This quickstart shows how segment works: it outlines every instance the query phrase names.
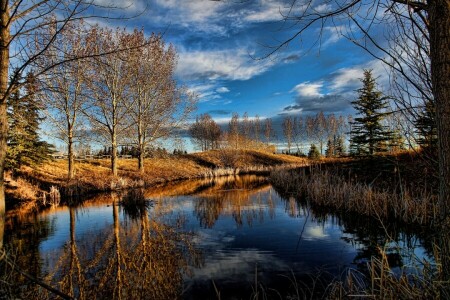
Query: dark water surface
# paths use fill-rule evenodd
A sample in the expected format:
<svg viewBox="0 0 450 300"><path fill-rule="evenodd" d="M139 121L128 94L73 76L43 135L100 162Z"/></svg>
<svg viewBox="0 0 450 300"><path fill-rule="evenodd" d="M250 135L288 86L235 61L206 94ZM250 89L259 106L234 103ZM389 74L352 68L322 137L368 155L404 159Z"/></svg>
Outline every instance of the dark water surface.
<svg viewBox="0 0 450 300"><path fill-rule="evenodd" d="M347 215L338 216L315 211L293 198L283 199L262 176L224 177L216 180L191 181L152 190L137 190L120 194L105 194L86 201L79 207L58 207L34 216L10 221L5 234L5 244L15 255L17 265L30 274L41 279L69 295L82 299L218 299L249 299L258 294L271 299L313 292L317 295L323 294L331 280L342 278L349 268L364 273L367 260L378 255L378 247L386 248L392 271L409 270L413 273L417 266L412 258L428 259L425 242L416 235L394 225L382 226L376 220ZM11 275L24 297L45 299L53 296L21 276Z"/></svg>

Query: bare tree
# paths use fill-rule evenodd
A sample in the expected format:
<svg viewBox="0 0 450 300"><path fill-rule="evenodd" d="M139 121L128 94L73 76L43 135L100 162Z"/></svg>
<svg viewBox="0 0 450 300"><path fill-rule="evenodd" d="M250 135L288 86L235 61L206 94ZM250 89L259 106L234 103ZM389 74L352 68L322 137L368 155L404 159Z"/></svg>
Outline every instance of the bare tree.
<svg viewBox="0 0 450 300"><path fill-rule="evenodd" d="M247 112L244 112L240 126L241 128L241 134L243 141L244 145L244 148L249 148L249 146L251 139L251 131L252 125Z"/></svg>
<svg viewBox="0 0 450 300"><path fill-rule="evenodd" d="M294 130L294 122L293 117L289 116L286 116L283 121L282 125L283 129L283 134L287 143L287 152L290 153L290 151L292 143L293 134Z"/></svg>
<svg viewBox="0 0 450 300"><path fill-rule="evenodd" d="M266 143L268 146L274 133L272 124L272 120L270 118L266 118L264 124L264 135L266 142Z"/></svg>
<svg viewBox="0 0 450 300"><path fill-rule="evenodd" d="M257 145L260 141L261 128L261 124L259 115L256 115L253 124L254 135L254 139Z"/></svg>
<svg viewBox="0 0 450 300"><path fill-rule="evenodd" d="M240 137L239 132L239 117L238 113L234 113L233 112L232 117L229 123L229 128L228 133L229 143L236 149L238 149L240 145L239 144Z"/></svg>
<svg viewBox="0 0 450 300"><path fill-rule="evenodd" d="M92 50L94 54L107 53L111 54L96 56L89 61L90 65L89 76L89 92L92 94L90 98L91 102L84 112L90 120L94 130L103 140L108 142L111 148L111 169L114 176L118 175L117 162L117 150L120 140L124 138L128 129L132 126L129 121L129 115L133 104L129 100L129 92L132 81L131 68L129 67L130 55L129 51L116 51L131 46L137 48L143 45L136 32L128 33L122 29L112 30L96 26L90 30L88 41L92 46Z"/></svg>
<svg viewBox="0 0 450 300"><path fill-rule="evenodd" d="M45 55L41 56L38 62L44 66L48 66L59 60L67 60L67 63L57 65L40 76L41 93L37 94L41 97L42 104L45 109L43 110L51 124L56 130L56 136L62 140L67 146L68 154L68 180L74 178L74 143L81 142L81 133L86 131L85 123L82 119L82 110L86 102L87 95L85 93L86 86L85 79L85 75L87 68L85 59L71 60L75 57L87 57L89 54L89 50L86 44L85 25L83 22L73 22L67 25L55 39L56 43L52 44Z"/></svg>
<svg viewBox="0 0 450 300"><path fill-rule="evenodd" d="M166 46L161 37L154 35L146 39L142 31L135 31L133 35L137 41L136 45L146 45L129 51L128 66L131 78L128 98L130 110L128 116L131 123L130 131L126 138L138 147L138 167L140 172L144 172L144 160L146 148L152 143L160 139L167 138L185 124L190 114L195 108L197 98L183 87L179 87L173 77L176 66L176 52L172 45Z"/></svg>
<svg viewBox="0 0 450 300"><path fill-rule="evenodd" d="M197 116L196 122L192 124L190 128L190 132L191 136L202 151L205 151L211 149L219 149L219 141L222 134L220 126L213 120L209 114L203 114L198 118Z"/></svg>

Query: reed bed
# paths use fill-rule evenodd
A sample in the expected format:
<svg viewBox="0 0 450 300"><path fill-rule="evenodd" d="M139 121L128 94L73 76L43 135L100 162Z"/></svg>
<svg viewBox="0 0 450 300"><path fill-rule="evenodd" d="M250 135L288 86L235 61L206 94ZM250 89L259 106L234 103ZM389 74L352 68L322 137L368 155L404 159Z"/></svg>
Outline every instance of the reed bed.
<svg viewBox="0 0 450 300"><path fill-rule="evenodd" d="M368 269L367 274L363 274L359 271L352 269L347 270L343 280L336 280L330 284L326 298L329 299L392 299L449 299L450 295L446 289L447 282L440 281L435 266L426 261L421 261L417 258L418 263L416 274L410 271L401 270L400 273L394 273L389 265L387 255L385 249L379 248L380 257L373 257L368 264Z"/></svg>
<svg viewBox="0 0 450 300"><path fill-rule="evenodd" d="M331 207L339 211L349 211L386 220L392 218L403 221L407 223L413 223L421 225L430 225L438 214L436 196L424 191L411 191L405 187L401 188L400 192L395 192L385 189L378 189L369 184L347 180L341 176L335 174L327 170L314 170L308 175L297 170L277 169L271 173L270 178L273 185L277 188L300 197L306 197L312 205Z"/></svg>

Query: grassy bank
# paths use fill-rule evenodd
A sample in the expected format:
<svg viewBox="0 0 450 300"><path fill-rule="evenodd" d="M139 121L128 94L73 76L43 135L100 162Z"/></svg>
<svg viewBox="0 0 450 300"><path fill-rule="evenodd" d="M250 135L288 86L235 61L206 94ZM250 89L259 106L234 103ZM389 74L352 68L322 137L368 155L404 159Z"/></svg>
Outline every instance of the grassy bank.
<svg viewBox="0 0 450 300"><path fill-rule="evenodd" d="M368 264L368 274L361 274L357 271L349 270L347 276L334 282L328 289L327 298L338 299L353 298L398 299L446 299L450 296L447 265L443 262L449 260L448 248L450 216L445 220L441 220L437 198L437 183L435 169L418 155L413 153L404 153L397 156L381 156L372 158L336 161L303 168L273 170L270 176L271 183L278 192L286 197L291 196L305 202L314 210L333 213L363 215L373 219L373 225L384 228L390 224L399 222L411 227L418 225L429 228L432 233L434 262L430 263L417 258L417 273L406 270L398 274L393 272L388 262L385 249L378 249L379 257L372 257Z"/></svg>
<svg viewBox="0 0 450 300"><path fill-rule="evenodd" d="M422 225L431 225L438 218L437 193L436 181L432 172L427 173L423 171L425 167L420 158L413 154L405 153L399 156L383 156L356 160L338 160L310 166L306 168L283 169L275 170L270 174L271 181L276 189L284 193L308 200L311 205L329 208L335 211L351 212L374 217L386 221L390 219Z"/></svg>
<svg viewBox="0 0 450 300"><path fill-rule="evenodd" d="M67 160L54 160L35 167L23 167L15 172L15 176L11 177L11 172L6 173L6 182L7 204L10 208L18 205L27 206L32 209L36 206L51 203L59 196L51 193L57 190L63 198L70 196L85 195L90 193L117 190L138 187L147 187L185 179L203 178L237 174L263 173L267 174L272 170L280 166L301 166L307 164L307 159L287 155L270 153L251 150L246 151L218 150L199 153L180 155L170 155L166 157L145 159L145 173L139 172L136 159L119 159L118 166L118 176L114 177L110 170L110 161L106 159L81 160L76 162L76 173L74 179L67 181Z"/></svg>

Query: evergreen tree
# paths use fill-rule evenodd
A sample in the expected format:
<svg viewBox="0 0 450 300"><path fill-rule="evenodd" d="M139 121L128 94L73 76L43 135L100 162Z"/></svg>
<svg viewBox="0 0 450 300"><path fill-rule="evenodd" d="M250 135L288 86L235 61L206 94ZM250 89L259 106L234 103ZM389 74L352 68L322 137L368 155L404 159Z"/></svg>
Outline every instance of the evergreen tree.
<svg viewBox="0 0 450 300"><path fill-rule="evenodd" d="M343 137L339 137L335 135L334 135L332 139L328 139L326 151L325 150L326 157L340 157L344 155L345 149L344 141Z"/></svg>
<svg viewBox="0 0 450 300"><path fill-rule="evenodd" d="M392 133L382 123L382 121L386 115L386 113L382 111L388 107L387 97L383 97L382 93L376 89L376 84L375 80L372 76L371 70L364 70L364 76L362 80L363 87L357 90L359 95L357 100L352 102L353 107L357 110L360 116L355 118L352 124L352 128L350 133L351 137L351 153L357 155L372 154L379 152L387 151L387 147L384 146L390 141Z"/></svg>
<svg viewBox="0 0 450 300"><path fill-rule="evenodd" d="M415 123L416 131L418 135L417 143L422 147L431 150L437 150L437 130L435 114L435 105L431 101L427 103L423 112L418 118Z"/></svg>
<svg viewBox="0 0 450 300"><path fill-rule="evenodd" d="M339 157L341 157L345 155L345 144L344 139L342 136L337 138L335 148L335 155Z"/></svg>
<svg viewBox="0 0 450 300"><path fill-rule="evenodd" d="M14 170L20 168L21 165L30 165L40 163L49 158L49 154L54 152L53 146L46 142L40 140L38 132L39 128L39 123L44 119L39 116L39 106L35 97L36 91L36 82L33 74L28 73L23 83L23 77L19 76L17 82L13 83L14 88L12 93L8 100L9 133L8 136L7 168ZM24 96L22 93L21 85L24 85Z"/></svg>
<svg viewBox="0 0 450 300"><path fill-rule="evenodd" d="M327 146L325 152L326 157L334 157L335 155L335 145L333 141L331 140L333 139L328 139L327 144Z"/></svg>
<svg viewBox="0 0 450 300"><path fill-rule="evenodd" d="M318 149L315 144L311 144L311 146L308 154L308 158L313 159L320 159L321 155Z"/></svg>

